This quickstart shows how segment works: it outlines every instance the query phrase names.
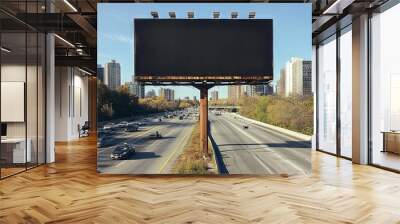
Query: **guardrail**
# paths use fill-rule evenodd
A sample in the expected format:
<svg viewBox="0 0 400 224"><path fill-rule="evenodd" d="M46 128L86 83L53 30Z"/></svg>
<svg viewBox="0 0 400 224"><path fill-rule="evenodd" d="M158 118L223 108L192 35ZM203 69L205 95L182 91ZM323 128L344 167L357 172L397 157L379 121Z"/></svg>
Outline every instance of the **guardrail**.
<svg viewBox="0 0 400 224"><path fill-rule="evenodd" d="M249 122L251 122L254 124L271 129L292 137L300 140L307 141L311 141L312 137L312 136L307 135L297 132L269 124L252 119L245 117L239 114L235 114L233 113L230 115L238 117Z"/></svg>
<svg viewBox="0 0 400 224"><path fill-rule="evenodd" d="M222 156L219 150L218 146L211 135L209 135L208 138L210 144L213 151L213 158L216 164L217 170L219 175L220 174L229 174L228 170L227 170L222 158Z"/></svg>

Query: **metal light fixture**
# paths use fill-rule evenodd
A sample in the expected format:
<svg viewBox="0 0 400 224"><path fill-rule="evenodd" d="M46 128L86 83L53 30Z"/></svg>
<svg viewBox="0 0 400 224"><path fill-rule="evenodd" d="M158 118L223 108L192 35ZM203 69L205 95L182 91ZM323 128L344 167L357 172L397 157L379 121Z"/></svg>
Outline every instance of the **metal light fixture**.
<svg viewBox="0 0 400 224"><path fill-rule="evenodd" d="M220 15L220 12L213 12L213 17L214 19L218 19Z"/></svg>
<svg viewBox="0 0 400 224"><path fill-rule="evenodd" d="M69 6L74 12L78 12L78 10L67 0L63 0L65 4Z"/></svg>
<svg viewBox="0 0 400 224"><path fill-rule="evenodd" d="M177 18L176 17L176 16L175 12L169 12L169 15L171 19Z"/></svg>
<svg viewBox="0 0 400 224"><path fill-rule="evenodd" d="M158 12L154 11L151 11L151 15L154 19L159 18Z"/></svg>
<svg viewBox="0 0 400 224"><path fill-rule="evenodd" d="M249 12L249 19L254 19L256 15L256 12L252 11L253 12Z"/></svg>
<svg viewBox="0 0 400 224"><path fill-rule="evenodd" d="M234 11L236 12L231 12L231 17L232 19L236 19L238 16L238 12Z"/></svg>
<svg viewBox="0 0 400 224"><path fill-rule="evenodd" d="M75 48L75 45L68 41L62 37L56 34L53 35L63 42L73 48Z"/></svg>
<svg viewBox="0 0 400 224"><path fill-rule="evenodd" d="M85 70L78 67L78 70L90 76L94 75L93 74Z"/></svg>
<svg viewBox="0 0 400 224"><path fill-rule="evenodd" d="M8 53L9 53L12 51L4 47L1 47L1 49L0 47L1 51Z"/></svg>
<svg viewBox="0 0 400 224"><path fill-rule="evenodd" d="M187 13L189 19L195 18L194 17L194 13L195 12L191 11Z"/></svg>
<svg viewBox="0 0 400 224"><path fill-rule="evenodd" d="M338 0L334 2L321 14L326 15L332 14L333 15L342 14L344 9L346 8L354 2L356 0Z"/></svg>

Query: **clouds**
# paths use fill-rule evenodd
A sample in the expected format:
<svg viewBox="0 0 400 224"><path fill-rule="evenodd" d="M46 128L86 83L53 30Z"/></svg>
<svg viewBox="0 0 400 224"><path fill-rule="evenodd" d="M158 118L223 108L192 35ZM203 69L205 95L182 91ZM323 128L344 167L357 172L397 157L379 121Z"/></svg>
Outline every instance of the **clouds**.
<svg viewBox="0 0 400 224"><path fill-rule="evenodd" d="M133 37L131 37L121 34L116 34L104 33L99 34L101 35L105 38L113 42L115 41L117 42L129 44L132 46L133 44Z"/></svg>

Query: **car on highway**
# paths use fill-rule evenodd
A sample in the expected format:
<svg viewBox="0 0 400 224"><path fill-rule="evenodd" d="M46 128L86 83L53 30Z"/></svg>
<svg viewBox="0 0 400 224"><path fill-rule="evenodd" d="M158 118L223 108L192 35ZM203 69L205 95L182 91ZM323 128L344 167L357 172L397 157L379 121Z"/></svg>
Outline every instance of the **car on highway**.
<svg viewBox="0 0 400 224"><path fill-rule="evenodd" d="M103 138L99 138L97 142L97 147L105 147L112 146L114 143L113 139L109 137L101 137Z"/></svg>
<svg viewBox="0 0 400 224"><path fill-rule="evenodd" d="M132 155L135 153L135 147L127 143L124 143L124 144L117 146L112 152L110 156L110 158L114 160L127 159Z"/></svg>
<svg viewBox="0 0 400 224"><path fill-rule="evenodd" d="M243 127L244 129L248 129L250 127L246 124L244 124Z"/></svg>
<svg viewBox="0 0 400 224"><path fill-rule="evenodd" d="M139 130L139 126L133 123L132 123L128 124L128 125L125 130L127 132L135 132Z"/></svg>
<svg viewBox="0 0 400 224"><path fill-rule="evenodd" d="M162 135L157 131L155 132L150 134L149 137L149 138L154 139L158 139L162 138Z"/></svg>
<svg viewBox="0 0 400 224"><path fill-rule="evenodd" d="M114 126L114 123L108 123L110 124L106 124L103 126L103 130L113 130Z"/></svg>
<svg viewBox="0 0 400 224"><path fill-rule="evenodd" d="M122 121L114 126L117 128L126 128L128 126L128 122L126 121Z"/></svg>

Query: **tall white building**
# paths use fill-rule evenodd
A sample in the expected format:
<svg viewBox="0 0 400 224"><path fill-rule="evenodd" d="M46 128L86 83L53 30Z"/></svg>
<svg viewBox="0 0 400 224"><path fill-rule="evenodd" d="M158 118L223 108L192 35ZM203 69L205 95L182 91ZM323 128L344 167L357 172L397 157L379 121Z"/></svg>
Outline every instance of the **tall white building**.
<svg viewBox="0 0 400 224"><path fill-rule="evenodd" d="M113 90L117 90L121 85L121 73L120 64L118 63L114 60L113 60L110 62L105 64L104 69L104 84L108 86L109 88Z"/></svg>
<svg viewBox="0 0 400 224"><path fill-rule="evenodd" d="M284 72L281 72L281 80L284 80L284 83L280 83L280 85L284 85L284 90L285 96L296 95L311 95L311 61L306 61L300 58L293 57L291 60L286 63Z"/></svg>

